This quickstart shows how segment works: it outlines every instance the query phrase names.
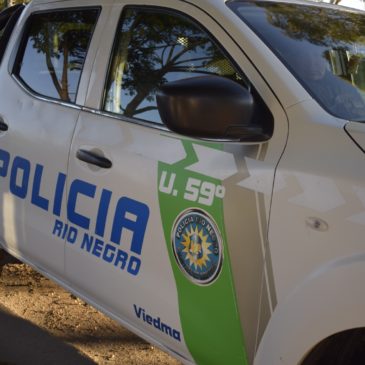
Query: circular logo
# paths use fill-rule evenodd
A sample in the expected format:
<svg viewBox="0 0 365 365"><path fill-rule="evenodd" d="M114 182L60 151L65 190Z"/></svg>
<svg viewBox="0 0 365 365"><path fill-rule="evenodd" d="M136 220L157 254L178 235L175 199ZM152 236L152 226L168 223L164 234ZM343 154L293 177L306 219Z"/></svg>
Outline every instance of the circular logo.
<svg viewBox="0 0 365 365"><path fill-rule="evenodd" d="M185 275L192 281L198 284L205 285L213 282L218 276L220 272L223 258L221 236L217 226L213 219L204 211L196 209L190 209L185 211L176 219L172 233L172 243L175 257L180 268Z"/></svg>

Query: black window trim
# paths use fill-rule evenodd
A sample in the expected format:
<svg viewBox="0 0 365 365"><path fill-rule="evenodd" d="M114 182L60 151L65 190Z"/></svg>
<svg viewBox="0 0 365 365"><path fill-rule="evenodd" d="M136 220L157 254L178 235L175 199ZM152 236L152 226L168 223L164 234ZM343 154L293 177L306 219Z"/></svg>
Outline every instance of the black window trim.
<svg viewBox="0 0 365 365"><path fill-rule="evenodd" d="M77 7L70 7L41 10L37 10L29 14L20 36L20 41L17 46L15 59L11 68L11 74L13 78L24 91L31 96L39 100L48 102L59 105L70 107L76 109L80 110L84 107L76 102L79 91L80 82L84 71L84 64L83 66L77 88L75 102L69 102L38 93L26 84L17 74L20 70L20 60L23 58L25 50L25 45L27 41L27 35L33 15L54 13L55 12L89 10L97 10L98 12L95 23L92 30L90 39L87 48L85 60L88 56L90 47L102 10L102 6L87 6L85 7L79 6Z"/></svg>
<svg viewBox="0 0 365 365"><path fill-rule="evenodd" d="M26 5L22 4L18 4L7 9L0 13L4 15L5 11L10 13L8 18L4 27L4 32L1 38L0 43L0 65L1 65L3 57L7 48L10 38L16 25L18 20L26 6Z"/></svg>
<svg viewBox="0 0 365 365"><path fill-rule="evenodd" d="M141 119L129 117L119 113L116 113L104 110L105 100L106 102L107 86L114 57L117 46L118 36L118 31L122 22L125 18L125 12L131 9L137 10L152 11L157 13L162 11L165 14L171 14L175 16L182 16L189 20L198 28L208 36L210 40L222 53L231 63L236 73L249 82L249 90L255 90L253 84L229 53L211 32L194 17L182 11L175 9L162 6L144 5L124 5L117 23L113 42L105 77L102 97L98 110L87 108L88 111L98 115L107 116L125 122L152 128L157 130L170 131L163 123L158 123ZM224 139L222 140L214 140L217 142L228 142Z"/></svg>

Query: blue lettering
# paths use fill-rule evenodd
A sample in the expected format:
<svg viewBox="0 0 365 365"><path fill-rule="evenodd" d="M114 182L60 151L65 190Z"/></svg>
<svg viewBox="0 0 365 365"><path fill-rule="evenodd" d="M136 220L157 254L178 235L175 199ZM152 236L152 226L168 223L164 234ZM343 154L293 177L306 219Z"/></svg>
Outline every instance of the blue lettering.
<svg viewBox="0 0 365 365"><path fill-rule="evenodd" d="M151 325L152 325L153 321L153 319L150 315L146 315L146 322Z"/></svg>
<svg viewBox="0 0 365 365"><path fill-rule="evenodd" d="M64 224L63 222L59 220L55 220L55 222L52 234L63 239L67 238L66 239L68 243L74 244L76 241L78 233L78 230L74 227L68 226L68 224Z"/></svg>
<svg viewBox="0 0 365 365"><path fill-rule="evenodd" d="M0 160L1 164L0 169L0 175L1 177L5 177L7 176L10 159L10 155L7 151L3 150L0 150Z"/></svg>
<svg viewBox="0 0 365 365"><path fill-rule="evenodd" d="M160 317L154 317L146 312L142 307L139 307L134 304L133 306L134 308L135 314L137 317L139 319L160 331L169 336L180 342L181 342L181 336L179 331L173 328L162 321Z"/></svg>
<svg viewBox="0 0 365 365"><path fill-rule="evenodd" d="M48 211L49 201L45 198L40 196L40 191L41 181L43 173L43 166L38 164L36 166L34 177L32 193L31 203L37 206L46 211Z"/></svg>
<svg viewBox="0 0 365 365"><path fill-rule="evenodd" d="M126 197L122 197L118 201L114 218L111 237L111 241L117 244L120 244L123 229L127 229L133 232L131 247L131 251L140 255L142 251L142 246L149 216L149 209L147 205ZM134 219L126 215L132 215Z"/></svg>
<svg viewBox="0 0 365 365"><path fill-rule="evenodd" d="M131 275L136 276L138 275L141 265L141 261L139 258L132 256L131 255L127 270Z"/></svg>
<svg viewBox="0 0 365 365"><path fill-rule="evenodd" d="M89 230L90 223L90 219L76 212L77 199L79 194L84 195L91 198L94 198L96 189L95 185L85 182L81 180L74 180L71 185L69 195L67 207L67 214L69 221L84 229Z"/></svg>
<svg viewBox="0 0 365 365"><path fill-rule="evenodd" d="M66 179L66 175L62 173L59 173L58 176L56 186L54 201L53 208L53 214L57 216L60 216L63 196Z"/></svg>
<svg viewBox="0 0 365 365"><path fill-rule="evenodd" d="M122 265L120 267L123 271L125 267L128 259L128 254L125 252L121 250L118 250L117 255L115 260L114 265L115 266L117 267L120 262L121 264Z"/></svg>
<svg viewBox="0 0 365 365"><path fill-rule="evenodd" d="M61 239L65 239L66 235L68 231L68 226L69 228L68 224L65 224L64 227L63 232L61 237L63 238Z"/></svg>
<svg viewBox="0 0 365 365"><path fill-rule="evenodd" d="M94 238L86 233L85 232L81 246L81 249L85 249L85 246L88 252L90 252L92 247Z"/></svg>
<svg viewBox="0 0 365 365"><path fill-rule="evenodd" d="M105 249L103 255L103 260L109 263L112 263L114 259L115 255L116 248L115 247L110 245L111 244L107 244L105 247Z"/></svg>
<svg viewBox="0 0 365 365"><path fill-rule="evenodd" d="M73 180L69 188L67 202L65 203L67 176L60 172L57 177L53 199L44 196L46 183L44 179L45 166L36 163L34 167L34 178L30 182L30 175L33 167L30 161L19 156L15 157L11 166L11 155L6 151L0 149L0 177L6 177L10 173L9 189L12 194L22 199L26 198L31 189L30 203L46 211L50 211L50 206L53 202L52 213L60 218L63 205L66 205L67 213L67 224L56 218L51 234L69 243L76 244L78 236L78 227L89 231L92 223L89 215L81 212L85 210L83 202L86 198L95 199L97 186L79 179ZM141 255L150 212L149 207L145 204L127 197L121 197L117 202L114 215L110 240L110 244L106 244L103 240L84 233L81 244L81 249L86 251L108 263L112 264L134 276L138 275L141 267L141 258L132 255ZM109 190L102 188L99 200L95 223L95 234L100 238L104 237L113 193ZM126 246L130 244L131 255L128 250L117 249L113 244ZM126 242L127 237L131 237L131 242ZM32 187L28 184L32 182Z"/></svg>
<svg viewBox="0 0 365 365"><path fill-rule="evenodd" d="M74 227L70 227L68 233L67 238L67 242L71 243L69 244L74 244L76 241L78 232L76 228Z"/></svg>
<svg viewBox="0 0 365 365"><path fill-rule="evenodd" d="M95 242L94 247L92 253L94 256L99 257L101 256L102 251L104 244L104 242L98 239L95 239Z"/></svg>
<svg viewBox="0 0 365 365"><path fill-rule="evenodd" d="M104 235L107 216L110 203L112 194L112 192L108 190L104 189L103 190L101 196L97 217L96 224L95 233L100 236L103 237Z"/></svg>
<svg viewBox="0 0 365 365"><path fill-rule="evenodd" d="M134 276L138 275L141 265L141 261L138 257L130 256L126 252L119 250L115 247L110 244L106 244L101 240L90 235L85 232L81 245L81 249L86 251L99 258L102 258L105 262L109 263L113 263L114 266L119 268L123 270L127 267L127 272Z"/></svg>
<svg viewBox="0 0 365 365"><path fill-rule="evenodd" d="M174 329L173 332L173 338L178 341L181 342L181 339L180 332Z"/></svg>
<svg viewBox="0 0 365 365"><path fill-rule="evenodd" d="M172 337L172 332L170 331L172 331L171 327L163 323L161 323L161 331L167 334L171 337Z"/></svg>
<svg viewBox="0 0 365 365"><path fill-rule="evenodd" d="M157 319L156 317L153 321L153 324L155 328L161 330L161 321L159 316Z"/></svg>
<svg viewBox="0 0 365 365"><path fill-rule="evenodd" d="M144 310L140 307L137 307L134 303L133 307L134 306L135 313L138 318L141 318L142 310Z"/></svg>
<svg viewBox="0 0 365 365"><path fill-rule="evenodd" d="M62 233L63 224L64 223L58 220L56 220L54 226L52 234L57 236L60 237Z"/></svg>
<svg viewBox="0 0 365 365"><path fill-rule="evenodd" d="M27 195L29 181L30 169L30 162L25 159L17 156L14 160L12 167L10 181L10 191L16 196L24 200ZM17 176L20 171L22 171L22 180L20 186L17 185Z"/></svg>

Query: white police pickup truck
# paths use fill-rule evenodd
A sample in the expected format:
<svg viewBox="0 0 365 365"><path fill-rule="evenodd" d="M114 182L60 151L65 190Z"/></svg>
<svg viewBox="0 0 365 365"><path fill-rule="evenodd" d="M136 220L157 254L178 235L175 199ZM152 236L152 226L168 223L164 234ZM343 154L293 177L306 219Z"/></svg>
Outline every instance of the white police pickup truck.
<svg viewBox="0 0 365 365"><path fill-rule="evenodd" d="M356 365L365 363L365 163L365 14L315 3L278 1L170 0L35 0L27 6L12 7L0 14L0 240L2 248L51 278L185 364L214 365Z"/></svg>

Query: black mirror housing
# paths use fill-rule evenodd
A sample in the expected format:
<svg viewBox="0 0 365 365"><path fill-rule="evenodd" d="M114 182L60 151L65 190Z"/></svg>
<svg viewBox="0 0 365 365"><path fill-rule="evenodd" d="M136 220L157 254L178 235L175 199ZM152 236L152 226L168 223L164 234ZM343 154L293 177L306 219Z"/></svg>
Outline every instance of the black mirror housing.
<svg viewBox="0 0 365 365"><path fill-rule="evenodd" d="M255 101L250 91L238 83L226 78L217 76L204 76L180 80L162 85L157 93L157 105L162 120L171 130L181 134L199 138L253 141L267 140L268 138L259 126L253 124L253 116L255 109Z"/></svg>

